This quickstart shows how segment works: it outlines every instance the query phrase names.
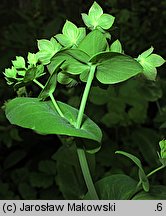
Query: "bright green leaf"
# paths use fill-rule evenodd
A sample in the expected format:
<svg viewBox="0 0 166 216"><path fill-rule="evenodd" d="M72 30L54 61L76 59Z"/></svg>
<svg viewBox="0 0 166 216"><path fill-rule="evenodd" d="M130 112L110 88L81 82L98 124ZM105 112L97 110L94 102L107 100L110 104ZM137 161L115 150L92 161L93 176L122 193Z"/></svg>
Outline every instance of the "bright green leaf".
<svg viewBox="0 0 166 216"><path fill-rule="evenodd" d="M129 56L118 53L110 52L104 52L106 53L102 53L95 56L90 60L90 62L99 64L98 65L97 68L96 76L99 81L104 84L112 84L121 82L126 80L142 72L143 69L142 68L140 64L131 57Z"/></svg>
<svg viewBox="0 0 166 216"><path fill-rule="evenodd" d="M119 40L117 40L113 42L110 47L110 52L113 52L122 53L122 46Z"/></svg>
<svg viewBox="0 0 166 216"><path fill-rule="evenodd" d="M36 66L36 64L38 61L37 55L33 53L28 52L28 63L33 66Z"/></svg>
<svg viewBox="0 0 166 216"><path fill-rule="evenodd" d="M150 64L154 67L159 67L165 63L165 60L159 55L156 54L152 54L146 58L146 62Z"/></svg>
<svg viewBox="0 0 166 216"><path fill-rule="evenodd" d="M78 47L78 49L79 49L83 51L89 55L91 58L94 54L95 55L98 53L106 50L107 42L105 37L103 33L102 33L98 30L94 30L88 34L81 42Z"/></svg>
<svg viewBox="0 0 166 216"><path fill-rule="evenodd" d="M102 14L99 20L98 21L98 25L105 30L110 29L114 22L115 19L116 18L111 15L107 14Z"/></svg>
<svg viewBox="0 0 166 216"><path fill-rule="evenodd" d="M6 105L6 115L9 121L13 124L26 128L32 129L45 134L58 134L72 136L81 137L94 140L100 142L102 137L102 133L99 127L91 120L84 114L84 120L82 124L80 130L75 128L76 119L78 114L78 110L62 102L57 102L60 108L65 117L64 119L58 114L53 105L51 101L42 102L35 98L27 98L21 97L23 98L16 98L10 101Z"/></svg>
<svg viewBox="0 0 166 216"><path fill-rule="evenodd" d="M24 58L20 56L16 56L16 60L12 61L13 66L17 69L25 69L26 67L25 66L25 62Z"/></svg>

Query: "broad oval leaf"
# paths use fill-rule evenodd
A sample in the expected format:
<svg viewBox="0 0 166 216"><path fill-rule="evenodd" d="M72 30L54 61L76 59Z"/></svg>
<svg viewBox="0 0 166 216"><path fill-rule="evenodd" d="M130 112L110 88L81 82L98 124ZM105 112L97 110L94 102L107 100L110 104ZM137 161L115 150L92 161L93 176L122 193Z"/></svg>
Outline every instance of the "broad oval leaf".
<svg viewBox="0 0 166 216"><path fill-rule="evenodd" d="M65 117L63 118L58 114L53 105L51 101L47 101L43 102L36 98L30 98L18 97L6 103L6 110L5 108L6 115L11 124L14 124L22 127L31 129L35 130L40 133L47 134L56 134L72 136L85 138L94 140L100 142L102 137L102 133L99 127L90 119L85 115L84 116L83 122L80 129L75 129L75 124L78 114L78 110L66 104L61 102L57 102L61 110Z"/></svg>
<svg viewBox="0 0 166 216"><path fill-rule="evenodd" d="M116 175L107 176L95 183L95 185L97 192L98 195L101 200L126 200L130 199L130 198L135 191L137 183L135 180L128 176L123 174L114 174ZM88 192L84 198L85 199L90 199L90 196Z"/></svg>
<svg viewBox="0 0 166 216"><path fill-rule="evenodd" d="M150 191L148 193L143 191L140 192L133 197L133 200L166 200L166 186L160 185L155 185L157 186L152 186L150 187Z"/></svg>
<svg viewBox="0 0 166 216"><path fill-rule="evenodd" d="M106 50L107 42L105 37L103 33L102 33L98 30L94 30L90 32L81 42L78 47L78 49L79 49L83 51L88 54L88 55L92 57L92 56L97 54L98 53Z"/></svg>
<svg viewBox="0 0 166 216"><path fill-rule="evenodd" d="M102 83L105 84L113 84L121 82L126 80L142 72L143 70L142 66L135 60L131 57L123 54L112 52L104 52L92 57L90 61L90 62L98 64L96 74L97 79Z"/></svg>

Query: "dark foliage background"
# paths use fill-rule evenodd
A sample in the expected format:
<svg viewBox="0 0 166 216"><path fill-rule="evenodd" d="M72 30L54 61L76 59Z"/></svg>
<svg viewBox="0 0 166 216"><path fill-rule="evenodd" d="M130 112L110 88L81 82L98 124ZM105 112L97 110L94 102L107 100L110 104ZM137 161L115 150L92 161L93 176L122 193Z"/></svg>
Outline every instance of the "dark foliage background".
<svg viewBox="0 0 166 216"><path fill-rule="evenodd" d="M124 83L112 86L106 89L102 87L94 87L90 95L90 101L88 105L86 113L101 126L104 134L102 149L96 155L96 167L94 164L94 157L89 155L89 159L94 180L116 173L125 173L137 180L137 168L128 160L122 157L114 155L114 152L119 149L127 151L136 155L141 159L148 172L159 165L157 156L158 146L158 141L165 137L165 129L159 128L166 120L166 80L165 65L159 69L157 81L155 83L144 80L132 79ZM74 148L71 144L70 138L63 137L57 137L56 135L42 136L32 131L16 127L9 124L5 117L3 109L0 112L0 199L81 199L86 192L86 190ZM4 68L10 67L11 61L17 56L21 55L26 57L28 51L35 52L37 47L37 39L49 38L60 31L66 19L70 20L78 25L83 25L80 14L87 11L94 1L70 0L1 0L0 9L0 104L1 107L7 99L12 98L17 95L12 88L8 87L3 77ZM133 0L114 0L98 1L104 11L110 13L116 17L116 22L111 30L112 36L112 40L119 38L123 45L126 54L136 57L140 53L153 45L156 52L164 57L166 56L166 30L165 26L166 20L166 0L160 0L139 1ZM79 103L79 95L82 93L83 85L72 88L60 89L58 93L59 98L77 107ZM166 171L161 171L150 180L154 185L161 184L166 185ZM27 88L29 92L38 93L38 89L35 86Z"/></svg>

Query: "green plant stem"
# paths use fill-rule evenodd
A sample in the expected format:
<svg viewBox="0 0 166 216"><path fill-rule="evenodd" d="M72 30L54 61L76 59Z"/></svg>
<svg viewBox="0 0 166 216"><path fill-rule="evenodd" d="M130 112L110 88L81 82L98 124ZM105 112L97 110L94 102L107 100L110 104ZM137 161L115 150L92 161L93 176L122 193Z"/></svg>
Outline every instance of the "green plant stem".
<svg viewBox="0 0 166 216"><path fill-rule="evenodd" d="M164 168L166 166L163 165L159 167L154 170L147 175L147 177L149 177L158 171Z"/></svg>
<svg viewBox="0 0 166 216"><path fill-rule="evenodd" d="M94 76L95 71L96 67L95 65L92 65L90 69L90 71L86 85L83 95L80 106L77 118L76 124L76 128L80 128L81 126L82 121L83 117L86 104L90 89Z"/></svg>
<svg viewBox="0 0 166 216"><path fill-rule="evenodd" d="M37 85L43 89L44 89L44 87L38 80L34 79L33 82L37 84Z"/></svg>
<svg viewBox="0 0 166 216"><path fill-rule="evenodd" d="M77 151L80 163L81 168L84 178L86 185L87 185L88 191L92 200L99 200L98 196L96 192L96 190L93 183L90 172L87 161L86 157L85 152L83 149L79 148L77 148Z"/></svg>
<svg viewBox="0 0 166 216"><path fill-rule="evenodd" d="M97 200L99 199L94 185L92 180L89 168L86 157L84 149L78 148L77 147L77 152L81 168L86 185L88 189L88 191L92 200ZM95 71L96 67L97 66L91 66L90 71L86 85L82 98L78 114L76 124L75 128L76 127L78 130L81 126L81 125L83 117L86 104L90 89L94 76Z"/></svg>
<svg viewBox="0 0 166 216"><path fill-rule="evenodd" d="M56 101L52 93L50 94L49 95L51 100L58 113L61 117L65 117L64 116Z"/></svg>
<svg viewBox="0 0 166 216"><path fill-rule="evenodd" d="M49 95L49 96L54 106L58 113L61 117L65 117L64 116L57 103L52 93L50 94ZM40 87L43 89L44 89L44 87L40 82L35 79L33 81Z"/></svg>
<svg viewBox="0 0 166 216"><path fill-rule="evenodd" d="M164 168L166 166L163 165L159 167L152 171L148 174L147 175L147 179L149 177L158 171ZM138 190L141 184L141 181L139 181L137 185L137 188Z"/></svg>

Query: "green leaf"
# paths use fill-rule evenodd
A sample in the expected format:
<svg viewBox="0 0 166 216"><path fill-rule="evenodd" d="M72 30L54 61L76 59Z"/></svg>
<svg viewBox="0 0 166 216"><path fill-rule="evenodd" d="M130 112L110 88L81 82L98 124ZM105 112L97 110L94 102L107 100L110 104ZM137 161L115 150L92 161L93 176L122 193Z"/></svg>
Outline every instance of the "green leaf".
<svg viewBox="0 0 166 216"><path fill-rule="evenodd" d="M101 18L99 17L103 14L103 10L102 9L97 2L94 2L89 10L89 14L88 12L89 17L95 21L96 19Z"/></svg>
<svg viewBox="0 0 166 216"><path fill-rule="evenodd" d="M128 176L123 174L116 174L114 175L108 176L103 178L97 182L95 183L95 187L99 196L100 200L125 200L130 199L131 195L132 195L136 188L137 183L135 180ZM85 200L90 198L89 193L87 193L87 194L84 198Z"/></svg>
<svg viewBox="0 0 166 216"><path fill-rule="evenodd" d="M16 150L12 152L6 157L6 159L4 161L4 169L8 169L12 167L18 163L24 158L25 158L26 154L26 152L22 150Z"/></svg>
<svg viewBox="0 0 166 216"><path fill-rule="evenodd" d="M50 41L45 39L39 40L38 39L38 44L39 52L37 53L37 57L44 65L48 64L53 56L61 49L61 45L56 41L57 40L53 38L52 37Z"/></svg>
<svg viewBox="0 0 166 216"><path fill-rule="evenodd" d="M147 79L151 80L155 80L157 75L157 72L156 67L158 67L165 63L165 60L160 56L156 54L152 54L153 50L153 47L150 48L150 49L144 52L140 55L138 56L137 61L142 65L143 69L143 73Z"/></svg>
<svg viewBox="0 0 166 216"><path fill-rule="evenodd" d="M113 42L110 47L110 52L113 52L122 53L122 46L119 40L117 40Z"/></svg>
<svg viewBox="0 0 166 216"><path fill-rule="evenodd" d="M143 58L147 58L151 53L152 55L152 53L154 49L155 48L151 47L149 49L145 51L141 54L138 56L138 58L139 60Z"/></svg>
<svg viewBox="0 0 166 216"><path fill-rule="evenodd" d="M51 74L46 83L44 87L40 93L38 97L39 98L45 100L48 96L49 98L49 95L53 93L55 90L57 82L57 74L61 66L64 62L63 60L62 62L61 62L56 66L55 71Z"/></svg>
<svg viewBox="0 0 166 216"><path fill-rule="evenodd" d="M131 57L123 54L112 52L104 52L106 53L101 53L91 58L90 62L98 64L96 73L96 77L101 83L106 84L112 84L121 82L126 80L142 72L143 69L139 63Z"/></svg>
<svg viewBox="0 0 166 216"><path fill-rule="evenodd" d="M48 65L48 69L50 73L54 73L53 72L57 66L61 61L66 60L64 64L61 67L62 70L68 73L75 75L83 73L85 71L89 71L89 65L85 64L82 63L71 56L69 54L63 53L60 52L60 53L53 57L50 64Z"/></svg>
<svg viewBox="0 0 166 216"><path fill-rule="evenodd" d="M116 18L111 15L107 14L103 14L99 17L101 18L98 20L98 25L105 30L106 30L110 29L114 22L115 19Z"/></svg>
<svg viewBox="0 0 166 216"><path fill-rule="evenodd" d="M44 66L42 65L38 65L37 67L33 67L29 68L26 72L23 80L24 82L28 82L32 81L37 78L38 78L43 75L44 75Z"/></svg>
<svg viewBox="0 0 166 216"><path fill-rule="evenodd" d="M100 7L98 3L94 2L89 11L88 15L84 13L80 14L82 15L82 18L86 26L92 30L97 29L98 29L102 32L103 31L102 29L106 30L110 28L111 27L113 23L115 18L111 15L103 13L103 11L101 7Z"/></svg>
<svg viewBox="0 0 166 216"><path fill-rule="evenodd" d="M44 173L36 172L31 172L29 175L30 182L32 186L32 187L43 188L45 189L48 188L52 185L53 185L54 179L54 177L50 175Z"/></svg>
<svg viewBox="0 0 166 216"><path fill-rule="evenodd" d="M145 161L150 165L148 166L153 166L155 167L158 163L158 156L156 150L158 146L157 145L159 139L159 135L155 130L147 128L143 128L142 126L142 128L134 130L133 131L131 135L132 141L133 143L139 150L143 156Z"/></svg>
<svg viewBox="0 0 166 216"><path fill-rule="evenodd" d="M35 189L28 184L26 183L20 183L18 187L18 190L21 195L22 198L26 200L33 200L37 198L37 193Z"/></svg>
<svg viewBox="0 0 166 216"><path fill-rule="evenodd" d="M12 68L9 68L5 69L5 71L4 75L8 78L15 78L16 80L17 71L12 65Z"/></svg>
<svg viewBox="0 0 166 216"><path fill-rule="evenodd" d="M40 171L49 175L56 175L56 163L54 161L50 160L43 160L39 162L38 167L39 171Z"/></svg>
<svg viewBox="0 0 166 216"><path fill-rule="evenodd" d="M64 46L66 47L70 47L74 45L78 46L78 45L83 38L85 37L86 33L85 28L77 28L77 26L71 22L67 20L63 27L62 32L64 34L58 34L55 36L56 38L59 42L60 43Z"/></svg>
<svg viewBox="0 0 166 216"><path fill-rule="evenodd" d="M24 58L20 56L16 56L16 60L12 61L13 66L17 69L25 69L26 67L25 66L25 62Z"/></svg>
<svg viewBox="0 0 166 216"><path fill-rule="evenodd" d="M99 127L91 120L85 115L84 116L83 122L80 129L75 128L76 119L78 114L78 110L62 102L57 102L60 108L65 117L65 118L60 117L60 116L55 109L51 101L42 102L35 98L27 98L21 97L23 98L16 98L10 101L6 105L6 115L9 121L13 124L23 127L35 130L41 133L48 134L58 134L72 136L81 137L94 140L100 142L102 137L102 133Z"/></svg>
<svg viewBox="0 0 166 216"><path fill-rule="evenodd" d="M36 65L38 61L37 55L33 53L28 52L28 63L32 66L36 66Z"/></svg>
<svg viewBox="0 0 166 216"><path fill-rule="evenodd" d="M165 61L160 55L154 54L152 54L149 56L148 57L146 60L146 62L150 64L154 67L159 67L165 63Z"/></svg>
<svg viewBox="0 0 166 216"><path fill-rule="evenodd" d="M81 50L79 49L65 49L67 50L60 51L58 55L57 56L60 54L61 56L61 54L63 55L67 55L67 57L69 56L74 58L74 59L79 61L79 62L87 64L90 58L90 56Z"/></svg>
<svg viewBox="0 0 166 216"><path fill-rule="evenodd" d="M160 185L156 185L158 186L151 186L149 191L148 193L143 191L140 192L133 197L133 200L166 200L166 186Z"/></svg>
<svg viewBox="0 0 166 216"><path fill-rule="evenodd" d="M65 85L70 83L74 80L69 76L71 75L64 72L59 72L57 76L57 81L60 83Z"/></svg>
<svg viewBox="0 0 166 216"><path fill-rule="evenodd" d="M97 86L98 87L92 87L90 93L89 98L91 102L97 105L101 105L105 104L109 101L110 97L110 94L109 96L108 91Z"/></svg>
<svg viewBox="0 0 166 216"><path fill-rule="evenodd" d="M74 200L78 199L82 199L84 195L86 192L86 188L84 180L82 176L82 175L77 154L77 150L75 146L75 145L68 144L70 138L64 138L64 141L65 145L62 145L58 150L52 157L53 160L56 160L57 168L56 183L59 187L59 188L63 195L64 199L74 199Z"/></svg>
<svg viewBox="0 0 166 216"><path fill-rule="evenodd" d="M129 158L138 166L139 170L139 176L140 180L142 183L143 188L146 192L149 191L149 183L148 178L147 178L145 173L143 169L141 161L136 157L133 155L123 151L117 151L114 153L119 154L121 154Z"/></svg>
<svg viewBox="0 0 166 216"><path fill-rule="evenodd" d="M78 49L79 49L83 51L89 55L91 58L94 54L95 55L98 53L106 50L107 42L105 37L103 33L102 33L98 30L94 30L88 34L81 42L78 47Z"/></svg>

